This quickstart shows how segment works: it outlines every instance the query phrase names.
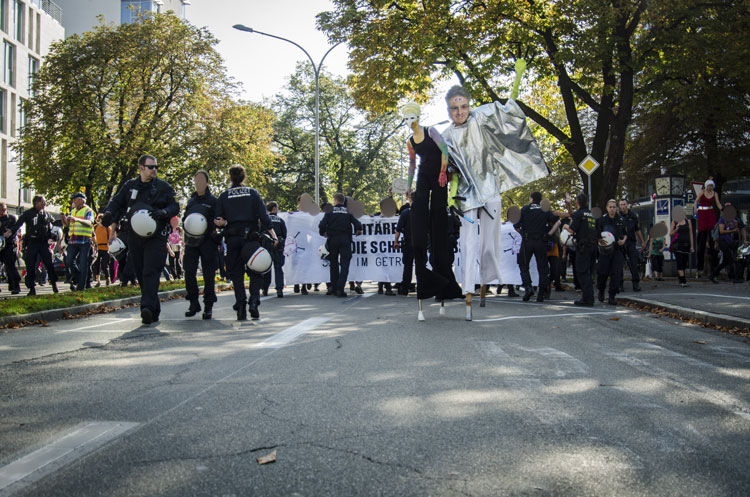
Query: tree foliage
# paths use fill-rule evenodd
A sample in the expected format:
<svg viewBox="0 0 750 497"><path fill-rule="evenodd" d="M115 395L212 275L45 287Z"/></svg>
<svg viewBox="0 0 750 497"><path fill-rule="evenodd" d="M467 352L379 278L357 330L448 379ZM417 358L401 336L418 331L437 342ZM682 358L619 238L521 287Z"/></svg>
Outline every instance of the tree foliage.
<svg viewBox="0 0 750 497"><path fill-rule="evenodd" d="M712 5L721 11L732 2L707 3L696 0L673 0L662 2L607 0L431 0L333 0L335 10L319 14L319 24L335 42L345 38L351 48L350 66L354 72L350 82L357 105L376 114L393 108L401 97L423 98L432 89L436 80L455 75L472 94L476 102L503 101L511 82L515 60L522 57L529 62L526 90L518 102L529 118L562 146L570 159L568 167L572 169L589 153L603 165L593 176L593 197L598 204L616 195L634 110L642 93L648 91L643 77L646 66L660 63L657 56L666 36L685 30L688 24ZM532 101L530 89L541 85L550 89L554 84L556 96L553 102ZM555 121L547 116L563 109L564 119Z"/></svg>
<svg viewBox="0 0 750 497"><path fill-rule="evenodd" d="M320 124L320 202L330 201L334 193L341 192L364 202L368 210L377 210L378 202L385 196L402 160L405 127L399 128L400 119L390 113L385 113L374 119L368 120L356 108L344 80L323 72L320 76L319 120ZM314 194L314 103L315 87L314 74L308 64L300 64L290 79L285 91L275 96L271 105L277 116L274 128L274 141L279 157L272 179L266 190L268 198L277 201L283 209L296 209L296 201L301 193Z"/></svg>
<svg viewBox="0 0 750 497"><path fill-rule="evenodd" d="M101 24L89 32L71 36L53 45L34 82L33 95L25 104L27 121L16 147L23 181L59 203L66 204L71 191L85 191L91 205L103 206L123 183L137 174L136 158L143 153L150 153L159 159L160 173L178 188L187 184L197 168L224 169L228 163L239 162L247 166L251 176L257 178L271 165L270 138L271 114L260 106L233 101L234 87L225 74L222 60L214 48L216 41L210 33L182 21L171 14L150 14L133 23L114 26Z"/></svg>

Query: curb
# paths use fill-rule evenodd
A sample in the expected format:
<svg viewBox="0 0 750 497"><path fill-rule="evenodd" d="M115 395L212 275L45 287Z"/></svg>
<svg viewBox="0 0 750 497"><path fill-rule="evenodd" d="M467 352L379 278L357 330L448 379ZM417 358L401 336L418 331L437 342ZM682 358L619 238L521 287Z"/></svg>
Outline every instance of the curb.
<svg viewBox="0 0 750 497"><path fill-rule="evenodd" d="M0 327L7 325L21 322L40 321L46 322L59 320L64 318L66 314L77 314L93 310L106 309L112 307L120 307L139 303L141 299L140 295L119 299L99 302L63 308L11 316L0 317ZM183 288L158 293L160 300L165 300L186 295L187 291ZM227 289L231 284L228 283L214 286L217 292Z"/></svg>
<svg viewBox="0 0 750 497"><path fill-rule="evenodd" d="M712 325L730 328L737 328L746 330L750 330L750 320L725 314L713 313L666 303L634 297L617 297L617 300L633 304L648 309L662 309L679 315L685 318L698 320Z"/></svg>

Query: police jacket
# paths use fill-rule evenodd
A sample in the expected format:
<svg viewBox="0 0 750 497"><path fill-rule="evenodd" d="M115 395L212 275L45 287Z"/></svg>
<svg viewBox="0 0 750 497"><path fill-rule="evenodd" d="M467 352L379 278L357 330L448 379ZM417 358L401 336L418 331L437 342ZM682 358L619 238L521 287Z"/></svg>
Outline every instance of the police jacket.
<svg viewBox="0 0 750 497"><path fill-rule="evenodd" d="M12 234L11 236L5 240L5 248L15 246L16 237L14 228L17 221L16 217L7 213L5 216L0 217L0 236L4 236L3 235L7 229L11 230Z"/></svg>
<svg viewBox="0 0 750 497"><path fill-rule="evenodd" d="M402 208L397 225L396 230L403 235L405 241L409 241L411 238L411 211L410 207L407 207L403 209Z"/></svg>
<svg viewBox="0 0 750 497"><path fill-rule="evenodd" d="M576 246L595 246L600 238L599 232L597 230L597 223L591 213L588 209L583 208L574 212L571 219L570 228L575 234L576 242Z"/></svg>
<svg viewBox="0 0 750 497"><path fill-rule="evenodd" d="M543 240L552 226L557 221L557 217L550 211L544 212L541 208L539 204L533 203L525 206L521 209L520 221L515 226L523 235L524 240Z"/></svg>
<svg viewBox="0 0 750 497"><path fill-rule="evenodd" d="M335 205L331 212L325 214L319 225L319 232L321 236L326 236L347 235L351 238L352 230L353 225L356 231L360 231L362 227L361 223L350 213L347 208L341 205Z"/></svg>
<svg viewBox="0 0 750 497"><path fill-rule="evenodd" d="M636 231L640 231L640 225L638 217L632 210L628 210L627 214L620 213L624 220L626 224L626 234L628 238L628 242L636 242Z"/></svg>
<svg viewBox="0 0 750 497"><path fill-rule="evenodd" d="M284 249L285 243L285 239L287 235L287 229L284 220L276 214L269 214L271 225L279 241L278 245L276 246L276 250L281 253Z"/></svg>
<svg viewBox="0 0 750 497"><path fill-rule="evenodd" d="M183 217L183 222L188 215L196 212L202 214L209 221L209 228L213 224L213 220L216 216L215 212L218 199L213 195L211 193L207 186L205 193L201 196L197 192L193 192L187 203Z"/></svg>
<svg viewBox="0 0 750 497"><path fill-rule="evenodd" d="M625 219L617 212L613 218L606 214L605 214L597 220L597 232L609 232L613 234L616 241L622 240L626 235L627 228Z"/></svg>
<svg viewBox="0 0 750 497"><path fill-rule="evenodd" d="M245 186L239 186L230 188L221 193L217 201L215 216L223 218L227 221L225 234L231 236L243 235L247 233L257 233L271 229L271 223L266 208L260 195L255 189Z"/></svg>
<svg viewBox="0 0 750 497"><path fill-rule="evenodd" d="M175 191L168 183L156 177L151 181L145 183L138 177L127 181L115 195L106 207L105 212L110 212L116 222L124 217L128 221L134 212L144 206L154 211L163 210L165 215L158 220L157 232L165 238L170 230L165 229L169 224L169 220L179 213L179 205L175 199Z"/></svg>
<svg viewBox="0 0 750 497"><path fill-rule="evenodd" d="M22 226L26 224L26 233L23 238L25 243L32 242L46 242L51 236L51 230L53 219L51 215L44 210L39 211L33 208L27 210L19 217L17 222L11 230L13 237Z"/></svg>

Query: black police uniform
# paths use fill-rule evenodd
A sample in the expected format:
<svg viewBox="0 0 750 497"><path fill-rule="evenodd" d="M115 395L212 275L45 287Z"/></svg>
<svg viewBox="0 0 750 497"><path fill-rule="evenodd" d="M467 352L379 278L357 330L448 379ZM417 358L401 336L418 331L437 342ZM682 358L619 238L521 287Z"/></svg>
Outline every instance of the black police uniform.
<svg viewBox="0 0 750 497"><path fill-rule="evenodd" d="M20 284L21 278L16 267L16 238L14 233L11 237L5 239L5 243L4 247L0 253L0 260L4 265L8 280L9 290L12 294L16 294L20 292ZM0 218L0 237L4 234L7 229L12 231L17 221L16 217L7 213Z"/></svg>
<svg viewBox="0 0 750 497"><path fill-rule="evenodd" d="M640 280L639 271L639 255L636 244L637 240L636 236L636 231L640 231L640 225L638 217L632 210L628 210L628 214L621 214L625 221L626 225L626 231L627 239L624 248L625 255L630 269L633 288L634 292L640 290L639 284Z"/></svg>
<svg viewBox="0 0 750 497"><path fill-rule="evenodd" d="M576 245L574 254L575 260L574 269L577 280L582 290L582 298L578 303L588 305L593 305L594 301L593 280L593 274L597 252L597 245L599 238L599 234L596 221L591 214L590 210L582 208L573 213L570 225L570 229L575 233Z"/></svg>
<svg viewBox="0 0 750 497"><path fill-rule="evenodd" d="M403 240L401 247L403 254L402 260L403 264L402 280L399 287L398 293L402 295L407 295L411 287L414 262L414 249L412 245L411 234L411 208L406 206L400 211L399 219L395 230L403 235Z"/></svg>
<svg viewBox="0 0 750 497"><path fill-rule="evenodd" d="M617 243L626 236L626 220L618 213L612 218L607 213L597 220L597 230L599 233L604 232L609 232L613 234L615 238L614 246L612 251L607 253L600 250L597 268L597 287L599 291L599 297L602 301L606 286L607 278L610 277L609 294L609 303L614 305L614 299L621 285L621 280L624 261L624 249Z"/></svg>
<svg viewBox="0 0 750 497"><path fill-rule="evenodd" d="M269 214L271 225L279 241L275 248L270 252L273 260L273 267L277 296L283 297L284 279L283 267L285 260L284 251L285 241L287 234L287 229L284 220L280 218L277 214ZM271 283L271 270L263 276L264 289L264 293L267 293Z"/></svg>
<svg viewBox="0 0 750 497"><path fill-rule="evenodd" d="M175 191L168 183L158 178L145 183L138 177L127 181L112 199L106 208L102 220L103 226L108 226L114 221L119 220L123 217L129 222L132 215L142 208L148 209L157 222L157 230L150 238L142 238L130 228L127 235L128 259L141 287L141 313L144 324L158 321L161 309L158 294L160 277L167 258L167 237L171 230L169 220L179 213L179 205L175 199Z"/></svg>
<svg viewBox="0 0 750 497"><path fill-rule="evenodd" d="M191 304L187 314L193 315L201 308L198 304L199 294L197 279L197 272L199 260L201 265L204 281L204 292L203 299L205 308L203 318L210 318L213 304L217 301L215 290L215 273L218 268L218 246L215 226L214 222L217 200L208 187L203 195L194 192L188 201L183 218L183 222L190 214L198 213L204 216L208 224L207 229L203 236L197 239L186 234L183 265L186 287L186 298Z"/></svg>
<svg viewBox="0 0 750 497"><path fill-rule="evenodd" d="M243 258L242 248L251 237L255 237L263 231L271 229L271 223L266 208L260 195L255 189L245 186L231 187L220 194L216 206L216 217L221 217L227 221L224 233L226 244L226 259L227 271L233 284L236 302L235 306L240 320L246 319L246 310L247 298L244 285L244 278L247 260ZM260 275L250 274L250 303L251 308L260 304L260 291L262 284L262 279Z"/></svg>
<svg viewBox="0 0 750 497"><path fill-rule="evenodd" d="M331 212L325 214L319 225L319 235L327 237L327 244L330 255L330 276L331 284L339 296L345 295L344 290L348 275L350 262L352 255L351 247L352 237L352 225L356 231L362 231L362 224L342 205L335 205Z"/></svg>
<svg viewBox="0 0 750 497"><path fill-rule="evenodd" d="M547 235L553 224L557 221L557 217L550 211L544 212L539 204L531 203L522 208L519 222L515 226L522 234L522 244L518 256L518 263L520 268L522 283L526 290L523 300L528 300L531 294L532 282L529 267L531 256L535 256L539 277L539 291L537 295L537 301L543 301L549 283L548 279L549 273L547 255Z"/></svg>
<svg viewBox="0 0 750 497"><path fill-rule="evenodd" d="M52 262L52 255L47 241L53 237L51 231L53 220L52 216L45 211L32 208L25 211L19 218L11 232L14 237L21 226L26 225L26 233L23 237L23 258L26 269L25 283L33 295L35 290L36 265L40 259L47 271L49 280L53 287L53 291L57 292L57 275Z"/></svg>

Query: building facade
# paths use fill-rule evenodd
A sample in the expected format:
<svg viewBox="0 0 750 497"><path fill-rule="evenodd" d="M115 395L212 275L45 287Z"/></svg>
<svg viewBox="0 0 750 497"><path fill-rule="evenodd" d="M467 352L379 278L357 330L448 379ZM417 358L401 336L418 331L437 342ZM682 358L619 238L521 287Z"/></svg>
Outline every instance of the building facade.
<svg viewBox="0 0 750 497"><path fill-rule="evenodd" d="M33 79L52 43L65 37L60 6L50 0L0 0L0 33L2 37L2 67L0 71L0 199L6 202L11 213L30 206L33 191L21 188L22 181L19 175L18 160L12 146L16 140L25 121L22 102L30 96Z"/></svg>
<svg viewBox="0 0 750 497"><path fill-rule="evenodd" d="M139 12L149 12L164 13L170 11L174 12L180 19L185 19L185 11L191 0L55 0L62 8L62 23L65 28L66 36L77 34L90 30L100 22L99 15L109 24L116 24L132 22L134 16Z"/></svg>

